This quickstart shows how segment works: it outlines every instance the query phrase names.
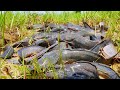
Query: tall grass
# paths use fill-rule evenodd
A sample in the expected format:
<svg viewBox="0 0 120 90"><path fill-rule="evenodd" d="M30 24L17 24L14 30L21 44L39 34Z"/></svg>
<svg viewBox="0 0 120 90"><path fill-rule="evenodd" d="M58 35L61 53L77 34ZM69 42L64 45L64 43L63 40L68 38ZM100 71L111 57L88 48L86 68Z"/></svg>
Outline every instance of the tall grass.
<svg viewBox="0 0 120 90"><path fill-rule="evenodd" d="M119 50L120 48L120 23L120 11L88 11L85 13L77 13L73 12L69 13L70 12L64 12L60 14L57 14L53 12L51 13L46 12L46 14L40 14L32 13L18 12L14 13L11 11L7 11L3 13L1 10L0 15L0 47L2 47L6 44L4 40L8 37L4 34L11 32L15 33L19 33L19 35L15 38L19 38L15 41L18 41L25 38L25 37L30 36L33 34L34 34L34 30L27 31L26 26L39 23L42 24L47 21L58 24L64 24L70 22L75 24L82 25L82 20L85 20L90 26L94 26L98 24L102 21L105 22L106 26L109 26L106 37L107 37L111 38L117 45ZM16 76L20 76L20 78L40 78L41 72L42 72L36 60L34 60L33 65L36 68L34 69L38 72L34 72L34 74L31 74L30 72L23 63L23 66L21 66L10 64L6 64L6 62L5 60L1 59L0 62L0 68L3 68L7 65L10 66L12 71L10 72L13 72L12 77L15 78L19 78ZM10 76L8 75L3 74L2 70L0 70L0 78L10 78ZM8 44L13 43L10 39L10 41L6 43ZM44 74L41 76L45 78L45 75ZM11 38L14 34L12 35L11 35L10 33ZM58 35L58 39L59 41L59 37ZM54 68L53 71L55 72ZM61 54L60 57L62 57ZM57 79L57 76L56 77Z"/></svg>
<svg viewBox="0 0 120 90"><path fill-rule="evenodd" d="M2 46L4 46L4 37L5 25L6 25L5 21L6 11L3 15L3 12L1 10L0 17L0 26L1 34L2 42Z"/></svg>

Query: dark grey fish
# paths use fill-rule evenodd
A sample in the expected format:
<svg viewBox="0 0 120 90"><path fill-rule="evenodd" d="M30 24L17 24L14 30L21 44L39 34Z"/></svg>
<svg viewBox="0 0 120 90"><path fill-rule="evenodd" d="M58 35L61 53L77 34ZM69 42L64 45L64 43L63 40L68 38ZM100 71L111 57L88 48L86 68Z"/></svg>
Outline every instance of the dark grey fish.
<svg viewBox="0 0 120 90"><path fill-rule="evenodd" d="M83 29L84 29L84 28L78 25L76 25L68 27L68 30L75 31L79 31Z"/></svg>
<svg viewBox="0 0 120 90"><path fill-rule="evenodd" d="M116 56L118 54L117 50L114 45L112 41L109 39L105 39L107 40L104 40L98 44L96 45L92 48L90 50L99 54L103 55L106 60L107 60L106 64L110 63L111 62L112 64L112 58Z"/></svg>
<svg viewBox="0 0 120 90"><path fill-rule="evenodd" d="M7 59L7 62L14 64L20 65L20 64L19 60L13 58L11 59Z"/></svg>
<svg viewBox="0 0 120 90"><path fill-rule="evenodd" d="M44 48L45 47L37 46L28 46L30 47L25 47L19 50L18 49L18 54L21 59L22 57L22 59L30 56L38 53L39 52L41 52Z"/></svg>
<svg viewBox="0 0 120 90"><path fill-rule="evenodd" d="M52 29L53 28L59 27L54 23L49 23L48 26L49 27Z"/></svg>
<svg viewBox="0 0 120 90"><path fill-rule="evenodd" d="M60 41L67 41L65 40L70 41L71 41L76 38L80 39L81 41L80 35L82 37L83 36L87 36L94 35L94 33L83 30L84 31L80 31L76 33L71 33L65 32L60 34L58 33L44 33L40 34L42 33L34 35L33 38L35 40L41 39L44 38L54 38L58 39L59 34L60 36ZM83 41L83 40L82 39L82 41ZM88 41L87 40L87 42L88 42ZM93 41L93 43L94 43L94 42Z"/></svg>
<svg viewBox="0 0 120 90"><path fill-rule="evenodd" d="M100 33L97 33L92 36L91 35L91 40L102 40L105 36L105 31L103 27L105 26L101 23L100 25L101 25L100 29L101 27ZM84 20L83 22L84 26L88 31L93 32L95 33L95 29L94 29L88 25Z"/></svg>
<svg viewBox="0 0 120 90"><path fill-rule="evenodd" d="M42 47L46 47L50 46L56 42L56 38L50 38L46 39L38 39L37 41L33 42L32 46L33 45L42 46Z"/></svg>
<svg viewBox="0 0 120 90"><path fill-rule="evenodd" d="M111 40L110 39L106 39L97 44L89 50L91 50L91 51L99 53L97 52L99 52L101 48L106 47L104 46L108 45L108 42L109 44Z"/></svg>
<svg viewBox="0 0 120 90"><path fill-rule="evenodd" d="M86 63L82 62L84 63L79 63L69 64L65 64L63 67L63 69L59 68L57 68L55 73L58 75L58 79L99 79L98 72L97 73L97 68L93 65L90 63ZM45 74L49 77L54 77L53 73L52 72L48 72Z"/></svg>
<svg viewBox="0 0 120 90"><path fill-rule="evenodd" d="M67 69L70 69L71 73L72 72L71 76L70 73L68 73L69 75L66 76L62 79L99 79L99 74L98 76L97 68L93 65L89 63L74 63L76 64L72 64L67 67L66 65ZM67 70L67 71L68 71L68 70Z"/></svg>
<svg viewBox="0 0 120 90"><path fill-rule="evenodd" d="M30 38L26 38L22 40L14 43L12 45L13 48L18 47L30 46L29 45Z"/></svg>
<svg viewBox="0 0 120 90"><path fill-rule="evenodd" d="M53 33L49 32L51 33L39 33L35 34L32 36L33 40L37 40L36 41L40 39L47 38L45 39L50 38L57 38L59 33Z"/></svg>
<svg viewBox="0 0 120 90"><path fill-rule="evenodd" d="M88 50L82 49L80 50L63 50L62 53L62 60L66 61L67 60L71 60L72 59L76 61L83 60L92 62L96 62L105 63L106 62L104 58L105 57L103 57L100 55L94 52Z"/></svg>
<svg viewBox="0 0 120 90"><path fill-rule="evenodd" d="M67 29L67 26L63 24L59 24L59 26L58 24L59 28L63 29Z"/></svg>
<svg viewBox="0 0 120 90"><path fill-rule="evenodd" d="M58 32L58 33L62 31L66 31L66 29L62 28L53 28L49 31L52 32Z"/></svg>
<svg viewBox="0 0 120 90"><path fill-rule="evenodd" d="M83 22L84 26L77 25L70 23L67 24L68 29L75 31L81 31L86 30L84 31L94 32L94 30L85 22Z"/></svg>
<svg viewBox="0 0 120 90"><path fill-rule="evenodd" d="M89 39L88 36L90 35L94 35L90 33L88 33L85 31L86 32L82 31L80 31L76 33L69 33L61 34L60 37L60 41L67 41L72 43L73 45L73 47L78 48L84 48L89 49L96 45L98 42L99 41L94 41ZM83 36L84 36L84 37L83 38Z"/></svg>
<svg viewBox="0 0 120 90"><path fill-rule="evenodd" d="M47 53L46 53L39 59L38 60L38 64L39 62L40 66L47 67L47 65L52 64L54 64L58 62L59 58L59 51L58 50L54 50L52 51L51 51Z"/></svg>
<svg viewBox="0 0 120 90"><path fill-rule="evenodd" d="M89 49L95 46L98 42L99 41L94 41L87 38L85 37L79 36L77 37L72 41L73 45L73 47L78 48L82 48Z"/></svg>
<svg viewBox="0 0 120 90"><path fill-rule="evenodd" d="M70 30L74 31L78 31L82 28L81 27L80 25L76 25L72 23L67 23L66 25L69 31Z"/></svg>
<svg viewBox="0 0 120 90"><path fill-rule="evenodd" d="M68 27L70 27L74 25L74 24L69 22L65 25Z"/></svg>
<svg viewBox="0 0 120 90"><path fill-rule="evenodd" d="M95 62L83 61L77 61L77 63L89 63L95 66L97 69L99 76L103 76L104 79L120 79L120 77L112 68L111 69L109 65L104 64Z"/></svg>
<svg viewBox="0 0 120 90"><path fill-rule="evenodd" d="M68 42L60 42L60 44L59 44L52 49L51 51L54 50L59 50L68 49L66 48L71 49L73 48L68 44L66 43Z"/></svg>
<svg viewBox="0 0 120 90"><path fill-rule="evenodd" d="M60 50L62 51L58 50L54 50L47 53L42 56L38 61L39 64L44 66L48 64L49 62L53 64L55 64L61 59L64 61L72 60L77 61L83 60L92 62L96 62L105 63L106 62L104 58L100 55L94 52L92 52L88 50L70 50L66 49L68 50Z"/></svg>
<svg viewBox="0 0 120 90"><path fill-rule="evenodd" d="M14 51L13 47L8 45L9 46L6 46L4 51L2 55L0 55L1 58L5 59L9 58L13 55Z"/></svg>
<svg viewBox="0 0 120 90"><path fill-rule="evenodd" d="M103 35L100 33L96 33L95 35L91 35L90 38L90 40L98 41L102 41L104 39L105 35Z"/></svg>
<svg viewBox="0 0 120 90"><path fill-rule="evenodd" d="M120 79L120 76L112 69L107 65L99 63L92 62L90 63L96 66L99 73L99 74L103 74L102 75L107 77L107 79Z"/></svg>
<svg viewBox="0 0 120 90"><path fill-rule="evenodd" d="M67 33L60 34L60 37L61 41L66 41L64 40L71 41L75 39L81 39L79 40L84 41L84 40L80 38L83 37L94 35L94 33L93 32L89 32L84 30L83 31L79 31L76 33L67 32Z"/></svg>
<svg viewBox="0 0 120 90"><path fill-rule="evenodd" d="M39 39L47 37L48 33L45 32L41 33L42 32L32 35L32 39L36 40Z"/></svg>
<svg viewBox="0 0 120 90"><path fill-rule="evenodd" d="M25 63L27 64L34 59L39 59L40 58L47 52L58 44L58 42L56 42L56 43L52 45L47 48L46 48L41 51L37 53L35 53L37 54L30 57L24 58Z"/></svg>
<svg viewBox="0 0 120 90"><path fill-rule="evenodd" d="M72 74L72 76L67 76L61 79L99 79L99 77L94 76L90 76L85 73L79 72L75 72L77 73Z"/></svg>

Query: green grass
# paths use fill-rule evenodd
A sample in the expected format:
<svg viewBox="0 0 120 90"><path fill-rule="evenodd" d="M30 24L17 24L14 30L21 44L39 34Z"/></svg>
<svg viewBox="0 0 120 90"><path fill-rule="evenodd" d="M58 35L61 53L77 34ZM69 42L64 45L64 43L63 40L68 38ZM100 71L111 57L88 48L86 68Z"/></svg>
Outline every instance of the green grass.
<svg viewBox="0 0 120 90"><path fill-rule="evenodd" d="M109 31L108 29L106 37L110 37L117 45L118 47L116 48L120 49L120 15L120 11L91 11L84 13L79 13L71 12L73 13L66 12L60 13L62 14L51 13L41 14L41 15L33 13L34 14L28 13L22 12L24 13L17 12L14 14L10 11L6 11L4 14L1 10L0 15L0 46L1 48L8 44L10 44L23 39L32 35L33 33L34 35L34 30L28 31L26 28L26 26L33 24L38 24L38 23L42 24L47 21L52 22L58 24L64 24L69 22L73 22L71 23L82 25L82 20L85 20L90 26L94 26L98 24L100 23L98 22L104 21L107 26L109 26ZM42 71L41 70L38 64L39 63L34 62L33 65L35 66L35 70L38 71L33 73L35 74L31 74L29 70L27 69L25 65L21 66L11 64L7 64L5 60L1 59L0 62L0 69L1 67L0 74L0 79L6 79L11 78L8 74L4 74L4 73L2 70L6 65L10 67L10 71L11 71L13 76L12 77L17 79L19 75L20 79L21 78L41 78L40 76ZM8 41L6 44L5 41L3 40L7 38L6 33L15 33L13 35L9 34L11 35L10 39L11 38L15 35L16 35L16 40L12 41L12 39L8 40ZM45 75L43 75L41 76L45 78ZM55 76L57 79L56 73ZM15 34L16 32L18 34Z"/></svg>

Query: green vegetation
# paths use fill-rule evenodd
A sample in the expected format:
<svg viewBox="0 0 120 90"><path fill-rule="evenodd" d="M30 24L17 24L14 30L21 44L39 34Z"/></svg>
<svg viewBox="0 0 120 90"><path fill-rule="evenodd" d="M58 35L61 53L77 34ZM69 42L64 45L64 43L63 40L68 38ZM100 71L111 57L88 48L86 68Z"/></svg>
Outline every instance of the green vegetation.
<svg viewBox="0 0 120 90"><path fill-rule="evenodd" d="M27 37L32 36L30 35L34 34L34 30L27 31L26 27L33 24L42 24L47 21L59 24L64 24L68 22L73 22L71 23L82 25L82 20L84 19L90 26L94 26L100 24L98 23L102 21L105 22L106 26L109 26L106 37L108 37L112 39L117 45L118 47L116 48L120 49L119 46L120 48L120 11L91 11L84 13L77 13L73 12L69 13L70 12L64 12L60 14L52 13L48 13L48 12L45 14L27 13L24 12L20 13L21 12L12 13L12 11L7 11L3 13L1 10L0 15L0 51L2 51L2 48L7 44L11 44L24 38ZM23 78L27 79L32 78L41 78L40 75L41 75L42 72L39 66L35 61L33 64L34 67L35 65L35 70L38 71L31 74L27 67L24 65L20 66L6 63L6 61L2 59L0 61L0 79L7 79L16 78L14 79ZM42 78L43 78L45 78L45 74L44 77L42 75ZM57 79L56 73L55 76Z"/></svg>

